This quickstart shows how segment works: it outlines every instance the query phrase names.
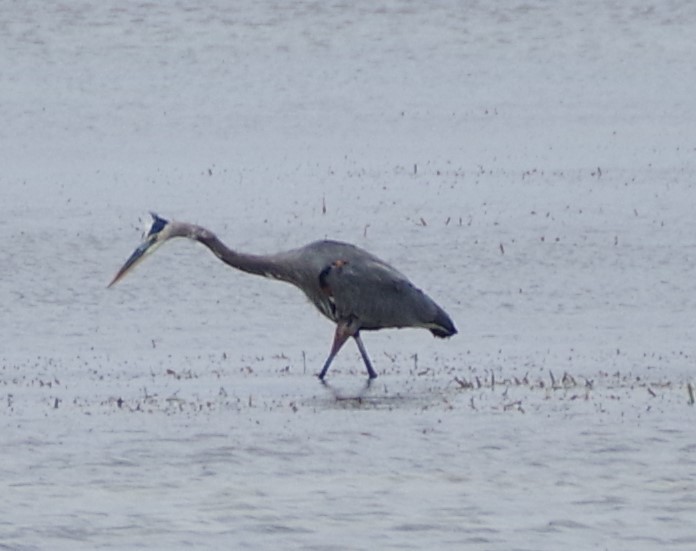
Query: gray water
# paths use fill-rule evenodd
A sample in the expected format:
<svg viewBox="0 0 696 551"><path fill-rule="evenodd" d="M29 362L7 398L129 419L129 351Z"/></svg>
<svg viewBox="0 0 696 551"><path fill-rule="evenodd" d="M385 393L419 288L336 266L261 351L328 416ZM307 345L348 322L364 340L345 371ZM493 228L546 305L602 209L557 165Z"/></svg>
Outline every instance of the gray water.
<svg viewBox="0 0 696 551"><path fill-rule="evenodd" d="M422 6L406 2L331 4L233 3L179 4L6 2L0 13L1 60L0 283L2 342L0 353L0 549L178 548L456 549L691 549L696 538L696 471L693 402L696 221L693 34L696 10L688 1L659 4L572 2L495 5L469 2ZM396 265L449 311L461 333L444 342L418 330L376 332L363 337L380 376L368 389L358 351L347 345L332 368L325 387L314 378L328 351L333 329L293 287L230 271L202 247L182 241L165 246L116 287L104 288L140 239L150 211L208 226L230 245L251 252L274 252L327 236L354 242Z"/></svg>

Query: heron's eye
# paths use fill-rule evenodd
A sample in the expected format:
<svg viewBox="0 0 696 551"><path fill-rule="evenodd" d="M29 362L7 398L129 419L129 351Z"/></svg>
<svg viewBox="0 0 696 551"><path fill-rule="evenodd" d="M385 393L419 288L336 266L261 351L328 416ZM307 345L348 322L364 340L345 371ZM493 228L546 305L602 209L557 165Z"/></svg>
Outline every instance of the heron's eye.
<svg viewBox="0 0 696 551"><path fill-rule="evenodd" d="M154 217L156 216L152 215L141 219L142 227L142 239L144 240L157 234L160 233L167 223L167 221L159 217Z"/></svg>
<svg viewBox="0 0 696 551"><path fill-rule="evenodd" d="M168 223L168 221L154 214L152 214L153 219L147 236L152 236L157 234L161 232Z"/></svg>

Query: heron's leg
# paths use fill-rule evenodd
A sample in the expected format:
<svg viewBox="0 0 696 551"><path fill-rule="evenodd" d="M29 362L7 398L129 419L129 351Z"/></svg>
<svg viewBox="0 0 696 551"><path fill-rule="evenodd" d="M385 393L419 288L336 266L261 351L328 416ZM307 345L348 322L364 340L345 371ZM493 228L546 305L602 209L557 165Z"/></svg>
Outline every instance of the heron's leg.
<svg viewBox="0 0 696 551"><path fill-rule="evenodd" d="M356 342L366 367L368 371L369 379L374 379L378 376L371 363L371 361L368 355L365 347L358 331L353 336Z"/></svg>
<svg viewBox="0 0 696 551"><path fill-rule="evenodd" d="M353 334L348 325L343 322L339 322L337 325L331 350L329 355L318 377L321 380L323 380L333 360L343 345L347 340Z"/></svg>

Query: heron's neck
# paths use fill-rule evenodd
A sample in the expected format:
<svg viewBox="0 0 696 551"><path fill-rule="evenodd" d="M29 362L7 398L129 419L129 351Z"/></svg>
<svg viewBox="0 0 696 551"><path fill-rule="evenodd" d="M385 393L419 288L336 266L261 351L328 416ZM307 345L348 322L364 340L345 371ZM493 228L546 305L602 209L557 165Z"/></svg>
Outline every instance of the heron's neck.
<svg viewBox="0 0 696 551"><path fill-rule="evenodd" d="M207 247L221 260L232 267L248 273L281 280L291 282L293 281L293 272L280 255L255 255L238 252L229 248L215 235L212 232L206 231L195 236L195 239Z"/></svg>

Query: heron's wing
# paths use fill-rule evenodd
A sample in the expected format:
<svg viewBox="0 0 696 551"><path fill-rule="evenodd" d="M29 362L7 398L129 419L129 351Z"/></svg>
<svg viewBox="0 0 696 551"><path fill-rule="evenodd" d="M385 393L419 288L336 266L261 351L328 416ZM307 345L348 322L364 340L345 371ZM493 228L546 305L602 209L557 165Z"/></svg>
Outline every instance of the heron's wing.
<svg viewBox="0 0 696 551"><path fill-rule="evenodd" d="M357 318L363 328L372 329L389 327L427 326L435 317L439 308L433 301L399 272L387 264L375 259L356 262L336 263L326 276L326 282L337 312L339 319Z"/></svg>

